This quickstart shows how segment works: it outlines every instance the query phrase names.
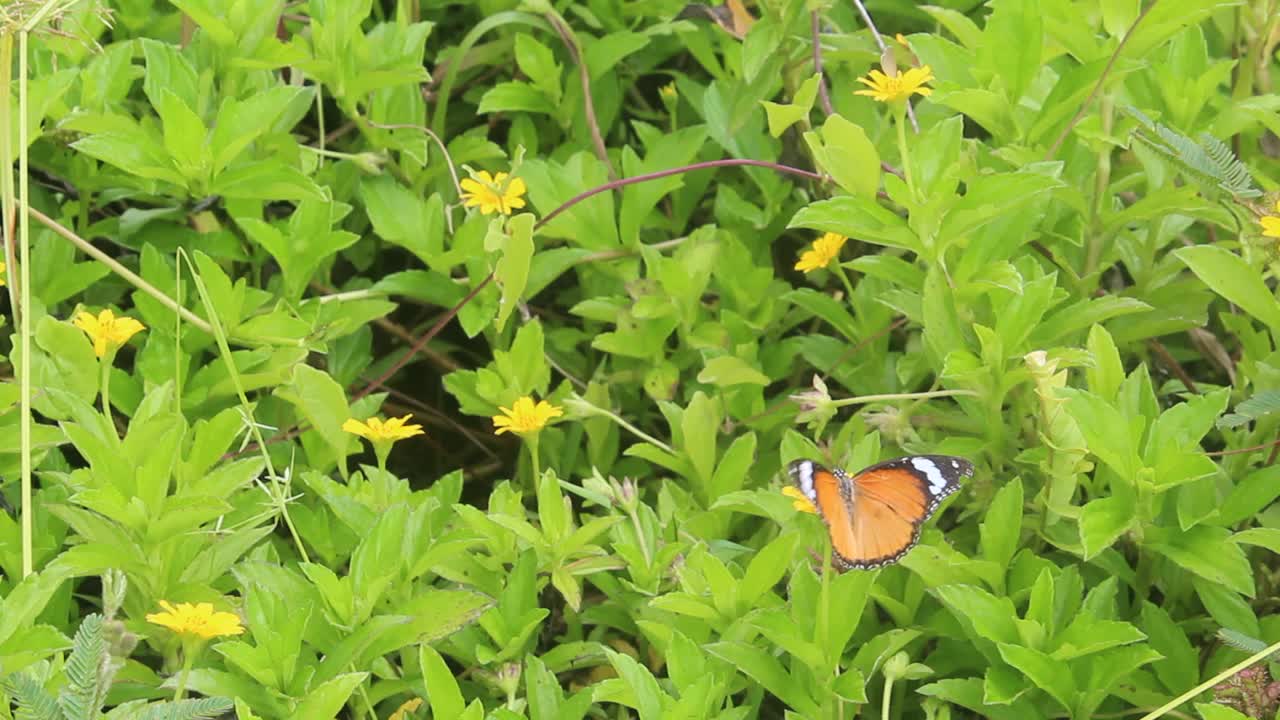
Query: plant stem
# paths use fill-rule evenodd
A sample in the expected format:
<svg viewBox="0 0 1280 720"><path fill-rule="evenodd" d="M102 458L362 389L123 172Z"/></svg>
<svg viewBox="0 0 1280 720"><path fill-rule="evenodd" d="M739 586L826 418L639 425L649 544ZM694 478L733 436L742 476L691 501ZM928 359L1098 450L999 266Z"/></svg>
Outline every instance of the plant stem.
<svg viewBox="0 0 1280 720"><path fill-rule="evenodd" d="M182 643L183 659L183 665L173 699L174 703L180 700L184 697L189 678L189 676L199 644L198 641L189 641L184 638Z"/></svg>
<svg viewBox="0 0 1280 720"><path fill-rule="evenodd" d="M854 293L854 289L845 271L838 261L832 266L836 275L838 275L846 290L847 294L846 300L852 305Z"/></svg>
<svg viewBox="0 0 1280 720"><path fill-rule="evenodd" d="M112 419L110 400L110 373L115 352L110 350L106 355L99 359L100 369L100 383L101 405L103 414L108 426L114 427Z"/></svg>
<svg viewBox="0 0 1280 720"><path fill-rule="evenodd" d="M1224 670L1208 680L1198 685L1153 711L1143 716L1139 720L1154 720L1175 709L1180 705L1206 690L1234 675L1265 659L1274 653L1280 650L1280 642L1277 642L1240 662Z"/></svg>
<svg viewBox="0 0 1280 720"><path fill-rule="evenodd" d="M868 395L831 401L834 407L838 407L875 402L899 400L927 399L945 397L968 396L978 396L976 392L969 390L940 390L917 393L907 393L872 395Z"/></svg>
<svg viewBox="0 0 1280 720"><path fill-rule="evenodd" d="M906 138L902 112L898 111L894 121L904 177L913 205L918 199L916 193L908 144Z"/></svg>
<svg viewBox="0 0 1280 720"><path fill-rule="evenodd" d="M889 720L890 714L892 690L894 682L893 676L889 674L885 674L884 692L882 697L881 720Z"/></svg>
<svg viewBox="0 0 1280 720"><path fill-rule="evenodd" d="M532 472L532 480L531 489L536 494L541 479L539 461L539 432L535 431L524 438L530 455Z"/></svg>
<svg viewBox="0 0 1280 720"><path fill-rule="evenodd" d="M178 314L188 323L209 334L213 333L211 324L180 305L174 300L151 284L69 229L34 208L27 208L22 216L30 215L44 225L71 242L92 258L105 265L118 275L158 301L170 310Z"/></svg>
<svg viewBox="0 0 1280 720"><path fill-rule="evenodd" d="M28 71L28 31L25 27L19 35L19 86L18 105L19 139L18 170L19 200L18 225L20 320L20 350L23 363L22 376L20 380L20 423L22 504L23 577L33 573L33 527L32 468L31 343L32 338L30 275L29 182L28 152L29 136L27 105ZM12 172L7 165L4 172ZM43 16L39 11L34 18ZM53 6L51 2L45 9ZM3 140L8 142L8 135Z"/></svg>
<svg viewBox="0 0 1280 720"><path fill-rule="evenodd" d="M820 181L824 179L821 174L777 163L750 159L728 158L711 161L706 161L620 179L603 184L574 196L546 215L535 224L534 230L540 229L557 216L571 207L597 194L629 185L693 171L718 167L747 166L765 167L776 171L798 175Z"/></svg>

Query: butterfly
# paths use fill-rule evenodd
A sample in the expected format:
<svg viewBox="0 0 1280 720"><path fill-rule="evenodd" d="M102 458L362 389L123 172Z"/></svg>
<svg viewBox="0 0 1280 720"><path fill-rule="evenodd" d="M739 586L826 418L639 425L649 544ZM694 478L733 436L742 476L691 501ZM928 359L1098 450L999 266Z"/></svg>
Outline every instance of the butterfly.
<svg viewBox="0 0 1280 720"><path fill-rule="evenodd" d="M898 561L918 543L921 527L945 498L958 490L961 479L974 475L973 465L963 458L941 455L921 455L898 458L871 466L851 476L840 468L828 469L810 460L793 461L788 469L793 482L802 495L810 501L826 524L833 549L833 559L840 570L878 568Z"/></svg>

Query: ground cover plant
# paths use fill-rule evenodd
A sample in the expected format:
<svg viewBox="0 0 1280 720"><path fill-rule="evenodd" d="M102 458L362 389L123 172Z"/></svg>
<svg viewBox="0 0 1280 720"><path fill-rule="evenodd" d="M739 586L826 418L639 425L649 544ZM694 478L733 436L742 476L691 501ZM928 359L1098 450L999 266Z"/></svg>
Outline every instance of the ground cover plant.
<svg viewBox="0 0 1280 720"><path fill-rule="evenodd" d="M0 6L1 127L6 335L0 390L0 718L529 718L1275 718L1280 701L1280 504L1280 299L1279 4L1274 0L771 0L702 4L673 0L265 0L16 0ZM801 459L852 472L892 457L956 455L957 491L930 477L941 501L910 552L880 569L839 571L830 542L841 521L792 487L786 466ZM888 554L887 524L917 518L903 504L861 522Z"/></svg>

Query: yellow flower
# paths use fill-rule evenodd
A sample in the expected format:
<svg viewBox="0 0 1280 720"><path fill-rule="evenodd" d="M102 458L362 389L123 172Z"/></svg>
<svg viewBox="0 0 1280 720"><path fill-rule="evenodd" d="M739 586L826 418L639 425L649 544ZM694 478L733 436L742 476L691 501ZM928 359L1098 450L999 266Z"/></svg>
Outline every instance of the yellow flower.
<svg viewBox="0 0 1280 720"><path fill-rule="evenodd" d="M132 318L124 317L116 318L110 309L104 309L96 317L88 312L80 312L73 321L74 325L86 333L93 343L95 354L100 358L124 344L135 334L146 328L142 323Z"/></svg>
<svg viewBox="0 0 1280 720"><path fill-rule="evenodd" d="M180 603L175 606L165 600L159 603L165 612L146 614L146 621L166 627L179 634L192 635L205 639L222 636L242 634L244 630L238 615L228 612L215 612L211 603Z"/></svg>
<svg viewBox="0 0 1280 720"><path fill-rule="evenodd" d="M462 180L460 185L463 190L462 198L466 207L479 207L482 214L487 215L497 212L509 216L514 210L526 206L523 197L527 191L525 182L519 177L509 177L507 173L498 173L492 176L486 170L473 173L473 177Z"/></svg>
<svg viewBox="0 0 1280 720"><path fill-rule="evenodd" d="M405 720L410 716L409 714L414 712L420 708L423 703L422 698L414 698L403 703L389 716L388 720Z"/></svg>
<svg viewBox="0 0 1280 720"><path fill-rule="evenodd" d="M807 273L813 270L826 267L836 258L848 238L834 233L829 232L813 242L812 248L803 252L800 259L795 265L795 269Z"/></svg>
<svg viewBox="0 0 1280 720"><path fill-rule="evenodd" d="M6 278L5 274L7 267L6 263L0 260L0 286L6 286Z"/></svg>
<svg viewBox="0 0 1280 720"><path fill-rule="evenodd" d="M869 96L880 102L894 102L909 98L913 93L928 96L933 91L924 84L934 79L930 66L926 65L919 68L913 68L904 73L890 76L878 69L871 71L867 77L857 79L862 83L868 86L870 90L857 90L854 94Z"/></svg>
<svg viewBox="0 0 1280 720"><path fill-rule="evenodd" d="M810 500L797 488L790 485L782 487L782 493L793 500L793 506L795 510L808 513L817 514L816 508Z"/></svg>
<svg viewBox="0 0 1280 720"><path fill-rule="evenodd" d="M511 409L500 407L502 415L496 415L492 417L495 427L495 435L510 431L518 434L535 433L541 430L551 418L563 416L563 409L553 405L544 400L539 401L536 405L531 397L526 396L518 399Z"/></svg>
<svg viewBox="0 0 1280 720"><path fill-rule="evenodd" d="M1263 228L1262 234L1267 237L1280 239L1280 216L1268 215L1260 217L1259 221ZM1275 208L1276 212L1280 215L1280 201L1277 201Z"/></svg>
<svg viewBox="0 0 1280 720"><path fill-rule="evenodd" d="M894 40L904 47L909 49L910 45L909 42L903 34L897 33Z"/></svg>
<svg viewBox="0 0 1280 720"><path fill-rule="evenodd" d="M399 440L423 434L422 426L417 424L405 424L413 415L406 415L400 418L391 418L385 421L373 416L364 422L351 418L347 419L342 426L342 430L359 436L376 443L395 442Z"/></svg>
<svg viewBox="0 0 1280 720"><path fill-rule="evenodd" d="M673 82L659 88L660 95L665 100L675 100L678 96L678 92L675 83Z"/></svg>

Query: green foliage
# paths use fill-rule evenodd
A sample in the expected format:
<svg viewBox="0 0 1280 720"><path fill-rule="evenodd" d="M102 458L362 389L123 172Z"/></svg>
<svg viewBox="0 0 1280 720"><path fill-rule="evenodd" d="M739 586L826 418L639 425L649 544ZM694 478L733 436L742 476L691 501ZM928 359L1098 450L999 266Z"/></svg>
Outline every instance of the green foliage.
<svg viewBox="0 0 1280 720"><path fill-rule="evenodd" d="M1278 642L1280 343L1275 14L1266 0L870 2L876 37L855 3L323 0L9 3L0 26L8 153L26 152L31 206L27 279L6 255L10 305L26 309L0 347L8 381L0 389L0 718L466 718L914 718L1273 717L1274 661L1240 672L1232 666ZM835 571L825 524L780 492L794 458L855 470L888 458L920 453L964 455L978 472L942 504L901 561L875 571ZM205 639L148 620L165 603L206 603L234 626ZM933 77L905 104L856 95L870 71L929 67ZM146 326L100 358L76 315L107 309ZM858 542L887 547L904 506L874 517L875 497L854 496ZM356 437L347 422L406 418L383 437ZM15 29L40 6L24 66Z"/></svg>

